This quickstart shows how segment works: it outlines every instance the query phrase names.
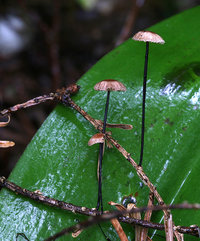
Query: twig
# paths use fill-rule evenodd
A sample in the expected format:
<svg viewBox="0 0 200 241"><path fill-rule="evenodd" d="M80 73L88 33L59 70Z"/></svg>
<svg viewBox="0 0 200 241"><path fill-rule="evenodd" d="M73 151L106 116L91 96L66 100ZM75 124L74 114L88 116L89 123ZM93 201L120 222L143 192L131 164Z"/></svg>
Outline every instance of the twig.
<svg viewBox="0 0 200 241"><path fill-rule="evenodd" d="M93 118L79 106L67 95L63 95L62 101L65 106L69 106L76 110L78 112L87 120L98 130L101 132L102 132L103 128L101 124L100 125L99 121Z"/></svg>
<svg viewBox="0 0 200 241"><path fill-rule="evenodd" d="M178 230L174 230L175 238L176 236L177 241L184 241L184 234L179 232Z"/></svg>
<svg viewBox="0 0 200 241"><path fill-rule="evenodd" d="M96 209L91 209L84 207L77 206L70 203L68 203L51 198L50 198L39 193L37 191L33 192L19 186L14 183L7 180L6 179L5 177L0 177L0 185L3 187L5 187L10 190L16 193L32 199L33 200L41 202L44 204L62 209L63 210L72 211L70 212L82 214L89 216L96 216L97 214L100 215L100 212L96 211Z"/></svg>
<svg viewBox="0 0 200 241"><path fill-rule="evenodd" d="M141 230L142 230L140 226L136 225L135 226L135 241L141 241ZM141 213L139 212L135 213L128 214L130 215L128 216L134 218L138 219L141 219ZM129 211L133 209L137 208L136 204L132 203L129 203L127 206L127 211Z"/></svg>
<svg viewBox="0 0 200 241"><path fill-rule="evenodd" d="M117 233L121 241L128 241L128 239L121 225L118 220L119 219L113 218L115 219L111 219L111 222Z"/></svg>
<svg viewBox="0 0 200 241"><path fill-rule="evenodd" d="M166 241L173 241L173 226L172 215L171 213L169 219L168 217L167 227L165 227L166 239Z"/></svg>
<svg viewBox="0 0 200 241"><path fill-rule="evenodd" d="M107 213L103 213L103 214L99 216L91 217L86 221L80 223L76 225L64 229L58 233L52 236L45 240L46 241L54 240L66 234L73 232L78 229L84 229L89 227L93 225L101 222L105 222L114 218L117 218L123 215L134 213L146 211L151 209L151 210L155 211L171 209L200 209L200 204L190 204L184 203L182 204L172 205L158 206L154 206L150 208L146 207L138 208L134 208L131 210L118 211L114 211ZM197 232L198 234L198 230L196 230Z"/></svg>
<svg viewBox="0 0 200 241"><path fill-rule="evenodd" d="M146 240L148 235L148 230L147 228L143 228L141 232L141 240ZM152 210L147 210L145 214L144 219L145 221L149 221L151 220ZM153 193L150 193L149 196L148 207L152 207L154 202L154 197Z"/></svg>
<svg viewBox="0 0 200 241"><path fill-rule="evenodd" d="M2 110L0 113L0 115L2 115L3 116L19 110L22 109L36 105L37 105L44 102L51 100L54 100L55 98L55 94L53 93L48 94L50 95L45 95L37 97L26 102L21 104L18 104L14 106L7 109Z"/></svg>
<svg viewBox="0 0 200 241"><path fill-rule="evenodd" d="M17 185L14 183L9 181L4 177L0 177L0 186L8 189L8 190L12 191L17 194L27 197L35 201L38 201L46 205L55 207L63 210L70 211L74 213L77 213L82 214L88 216L93 216L100 215L100 211L97 211L96 208L89 209L89 208L74 205L70 203L68 203L61 201L45 196L40 192L36 191L30 191ZM138 220L133 218L121 217L120 220L121 221L125 223L130 223L128 224L134 223L143 226L143 224L142 220ZM156 229L163 229L164 227L163 225L157 224L152 224L152 226L153 230L156 226ZM144 226L151 227L151 223L145 222L144 221Z"/></svg>
<svg viewBox="0 0 200 241"><path fill-rule="evenodd" d="M70 211L74 213L77 213L82 214L88 216L100 216L100 212L95 209L96 208L91 209L84 207L77 206L70 203L68 203L44 196L43 194L37 191L33 192L23 188L19 186L14 183L9 181L4 177L0 177L0 186L8 189L8 190L12 191L17 194L27 197L35 201L38 201L46 205L55 207L63 210ZM164 226L163 224L153 223L148 221L135 219L133 218L127 217L121 216L123 217L119 217L119 221L122 222L130 224L134 224L139 225L143 227L148 228L160 230L164 230ZM188 234L199 237L199 227L194 225L190 227L176 226L176 230L181 233ZM155 206L153 207L146 207L147 211L154 210ZM183 208L188 206L188 204L183 204ZM199 207L194 204L193 207ZM145 210L140 210L143 211Z"/></svg>
<svg viewBox="0 0 200 241"><path fill-rule="evenodd" d="M62 96L64 95L66 96L77 93L80 87L75 84L72 84L65 88L59 89L54 93L52 93L34 98L28 101L21 104L18 104L7 109L0 111L0 116L3 116L8 115L21 109L23 109L49 101L56 100L61 100ZM9 122L3 122L5 125L10 122L9 121L10 119L7 121Z"/></svg>

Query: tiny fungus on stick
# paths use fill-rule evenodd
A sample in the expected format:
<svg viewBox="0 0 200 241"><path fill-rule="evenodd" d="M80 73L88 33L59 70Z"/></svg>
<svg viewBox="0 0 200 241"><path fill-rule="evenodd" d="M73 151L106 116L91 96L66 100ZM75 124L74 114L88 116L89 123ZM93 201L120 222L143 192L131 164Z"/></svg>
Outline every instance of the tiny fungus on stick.
<svg viewBox="0 0 200 241"><path fill-rule="evenodd" d="M139 166L142 166L143 156L144 144L144 140L145 122L145 110L146 92L147 73L148 67L148 60L149 48L149 44L150 42L154 43L163 44L166 42L157 34L149 31L140 31L133 36L133 40L146 42L146 47L145 60L144 69L143 88L143 94L142 113L142 121L141 146L140 159Z"/></svg>
<svg viewBox="0 0 200 241"><path fill-rule="evenodd" d="M105 141L105 134L101 133L96 133L98 134L93 135L90 139L88 143L89 146L91 146L98 143L104 143Z"/></svg>
<svg viewBox="0 0 200 241"><path fill-rule="evenodd" d="M94 89L98 91L107 91L107 98L106 102L104 118L103 127L102 133L105 134L106 132L106 127L107 117L109 102L110 92L113 91L126 91L126 87L120 82L116 80L111 79L107 79L101 81L94 86ZM101 211L103 214L103 210L102 193L102 182L101 177L102 167L103 151L104 147L104 143L100 143L99 160L99 165L98 171L99 175L98 193L97 209L98 211L101 204Z"/></svg>

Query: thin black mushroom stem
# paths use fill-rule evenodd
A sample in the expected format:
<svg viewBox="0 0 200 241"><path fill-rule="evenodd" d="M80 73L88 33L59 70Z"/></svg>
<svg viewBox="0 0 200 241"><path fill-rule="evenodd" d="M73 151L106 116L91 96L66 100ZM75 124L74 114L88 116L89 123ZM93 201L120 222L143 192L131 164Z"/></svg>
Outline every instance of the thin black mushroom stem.
<svg viewBox="0 0 200 241"><path fill-rule="evenodd" d="M105 144L104 143L100 143L99 156L99 177L98 184L99 188L98 197L97 205L96 209L99 210L101 204L101 213L103 213L103 208L102 191L102 164L104 149ZM110 90L108 90L107 93L107 98L106 103L104 116L103 129L102 133L104 134L106 133L106 129L107 117L109 104L110 94Z"/></svg>
<svg viewBox="0 0 200 241"><path fill-rule="evenodd" d="M99 186L98 199L96 209L99 210L101 204L101 213L103 213L103 208L102 191L102 164L104 149L105 144L104 143L100 143L99 152L99 171L98 188ZM110 94L110 90L108 90L107 93L107 98L106 103L104 116L103 129L102 133L105 134L106 132L106 126L107 118L109 103Z"/></svg>
<svg viewBox="0 0 200 241"><path fill-rule="evenodd" d="M112 91L125 91L126 89L124 85L120 82L116 80L109 79L101 81L94 86L94 89L98 91L107 91L107 97L105 109L103 127L102 134L105 135L106 133L106 127L108 111L110 95L111 90ZM105 141L104 143L100 143L99 155L98 172L98 197L96 210L97 209L98 211L101 205L101 213L103 213L103 209L102 190L102 164L104 149Z"/></svg>
<svg viewBox="0 0 200 241"><path fill-rule="evenodd" d="M149 42L163 44L166 42L157 34L149 31L140 31L133 36L133 40L146 42L145 62L144 66L144 70L143 87L143 93L142 112L142 116L141 135L141 142L140 159L139 166L142 166L144 149L144 141L145 123L145 114L146 96L146 88L147 80L148 64L149 46Z"/></svg>

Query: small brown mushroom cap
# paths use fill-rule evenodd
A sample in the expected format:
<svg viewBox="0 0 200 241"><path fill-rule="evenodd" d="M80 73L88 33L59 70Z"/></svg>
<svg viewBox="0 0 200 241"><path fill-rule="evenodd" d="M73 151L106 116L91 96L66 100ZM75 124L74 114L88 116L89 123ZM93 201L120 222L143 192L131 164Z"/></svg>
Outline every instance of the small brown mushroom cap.
<svg viewBox="0 0 200 241"><path fill-rule="evenodd" d="M110 79L105 79L107 80L103 80L97 83L94 87L95 90L100 91L126 91L126 87L120 82L116 80Z"/></svg>
<svg viewBox="0 0 200 241"><path fill-rule="evenodd" d="M5 148L12 147L16 144L14 142L10 141L4 141L0 140L0 148Z"/></svg>
<svg viewBox="0 0 200 241"><path fill-rule="evenodd" d="M140 31L133 36L133 40L147 42L151 42L155 43L164 44L165 42L162 38L162 37L155 33L150 31Z"/></svg>
<svg viewBox="0 0 200 241"><path fill-rule="evenodd" d="M94 135L90 138L90 139L88 143L89 146L99 143L104 143L105 141L105 135L102 133L98 133Z"/></svg>

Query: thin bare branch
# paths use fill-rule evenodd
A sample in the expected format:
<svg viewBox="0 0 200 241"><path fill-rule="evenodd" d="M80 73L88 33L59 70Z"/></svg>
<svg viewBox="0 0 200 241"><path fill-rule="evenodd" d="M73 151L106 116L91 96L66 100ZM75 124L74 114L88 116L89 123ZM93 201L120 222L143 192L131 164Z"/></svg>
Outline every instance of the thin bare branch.
<svg viewBox="0 0 200 241"><path fill-rule="evenodd" d="M54 100L55 98L55 94L51 93L49 95L45 95L37 97L26 102L21 104L18 104L14 106L7 109L2 110L0 113L0 115L2 115L3 116L19 110L22 109L36 105L40 104L41 103L45 102L49 100Z"/></svg>
<svg viewBox="0 0 200 241"><path fill-rule="evenodd" d="M84 207L77 206L70 203L68 203L51 198L48 197L43 195L39 192L37 191L33 192L19 186L14 183L7 180L6 179L5 177L0 177L0 186L5 187L10 190L16 193L32 199L33 200L41 202L44 204L62 209L63 210L72 211L70 212L82 214L89 216L96 216L97 214L100 215L100 212L96 211L96 209L95 208L91 209Z"/></svg>
<svg viewBox="0 0 200 241"><path fill-rule="evenodd" d="M4 177L0 177L0 186L6 188L11 191L17 194L19 194L35 201L38 201L46 205L52 206L60 209L70 211L74 213L77 213L89 216L100 216L100 212L95 209L97 208L88 209L90 208L77 206L70 203L68 203L44 196L39 190L37 190L33 192L19 186L14 183L9 181ZM164 225L150 222L144 220L140 220L124 216L121 216L118 218L120 222L139 225L143 227L160 230L164 230ZM165 208L171 207L184 209L185 208L200 208L200 204L195 204L191 205L186 203L184 204L174 206L172 205L164 207L156 206L148 207L144 208L140 208L133 211L135 212L139 210L140 212L149 210L161 210ZM193 225L189 227L177 226L175 230L181 233L188 234L199 237L199 227L195 225ZM123 209L119 209L121 213L121 215L123 215L128 214L125 212L127 212L125 208ZM116 207L115 203L111 202L110 202L111 205L115 205ZM118 216L114 216L115 219Z"/></svg>
<svg viewBox="0 0 200 241"><path fill-rule="evenodd" d="M175 238L176 236L177 241L184 241L184 234L179 232L176 230L174 230Z"/></svg>
<svg viewBox="0 0 200 241"><path fill-rule="evenodd" d="M128 241L128 239L121 225L118 220L118 219L115 218L110 220L118 235L121 241Z"/></svg>
<svg viewBox="0 0 200 241"><path fill-rule="evenodd" d="M165 227L166 239L166 241L173 241L174 240L173 237L173 226L172 215L171 213L167 221L167 227Z"/></svg>
<svg viewBox="0 0 200 241"><path fill-rule="evenodd" d="M101 215L100 216L90 217L87 221L79 223L79 224L64 229L58 233L52 236L45 240L46 241L54 240L64 235L65 235L75 231L74 230L80 229L84 229L89 227L93 225L101 222L105 222L114 218L119 218L120 216L132 213L136 213L146 211L150 209L154 211L164 210L171 209L200 209L200 204L190 204L185 203L181 204L173 205L157 206L154 206L150 208L146 207L138 208L134 208L130 210L118 211L114 211L105 213L105 212ZM198 229L196 229L196 230L198 234Z"/></svg>
<svg viewBox="0 0 200 241"><path fill-rule="evenodd" d="M61 100L62 96L64 95L66 96L71 95L77 93L80 87L75 84L72 84L65 88L59 89L54 93L52 93L34 98L23 103L19 104L16 105L4 110L0 111L0 116L3 116L8 115L21 109L23 109L36 105L49 101L56 100ZM8 122L3 122L4 124L9 123L10 119L9 118Z"/></svg>
<svg viewBox="0 0 200 241"><path fill-rule="evenodd" d="M148 236L148 230L147 228L143 228L141 232L141 240L146 240ZM151 220L152 210L147 210L145 214L144 219L145 221L149 221ZM154 197L153 193L150 193L149 196L148 207L152 207L154 203Z"/></svg>

